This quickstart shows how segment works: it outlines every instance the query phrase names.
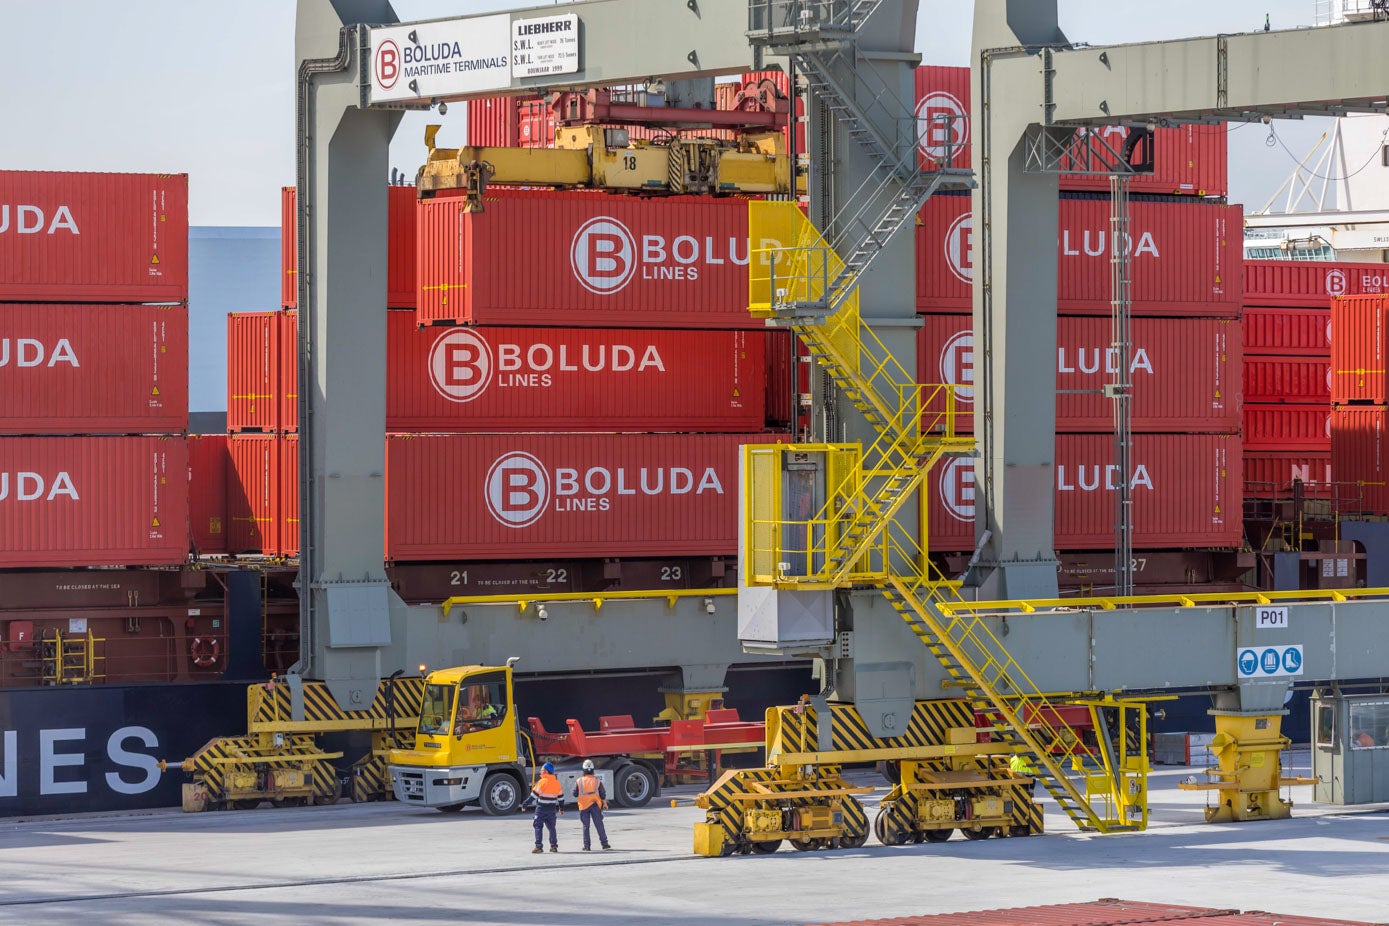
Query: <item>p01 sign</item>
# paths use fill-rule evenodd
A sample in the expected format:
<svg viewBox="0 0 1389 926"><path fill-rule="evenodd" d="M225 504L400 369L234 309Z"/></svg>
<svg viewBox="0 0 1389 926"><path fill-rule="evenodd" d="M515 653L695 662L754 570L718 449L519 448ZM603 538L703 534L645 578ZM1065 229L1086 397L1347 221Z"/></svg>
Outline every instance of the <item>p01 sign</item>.
<svg viewBox="0 0 1389 926"><path fill-rule="evenodd" d="M1255 609L1255 629L1287 629L1289 625L1289 609L1285 607L1272 607L1262 606Z"/></svg>

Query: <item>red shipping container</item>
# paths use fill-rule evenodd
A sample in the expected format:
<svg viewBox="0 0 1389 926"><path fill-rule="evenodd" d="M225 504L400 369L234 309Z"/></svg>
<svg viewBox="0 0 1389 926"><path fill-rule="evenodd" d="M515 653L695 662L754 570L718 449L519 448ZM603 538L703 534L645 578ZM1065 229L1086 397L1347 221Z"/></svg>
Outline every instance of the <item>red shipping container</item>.
<svg viewBox="0 0 1389 926"><path fill-rule="evenodd" d="M761 332L624 330L581 328L417 328L414 313L389 312L387 430L403 432L501 431L755 431L765 426L766 338Z"/></svg>
<svg viewBox="0 0 1389 926"><path fill-rule="evenodd" d="M1244 430L1244 446L1247 451L1283 451L1295 448L1326 452L1330 450L1330 405L1275 404L1271 405L1245 405L1243 410Z"/></svg>
<svg viewBox="0 0 1389 926"><path fill-rule="evenodd" d="M269 433L297 428L297 407L289 397L297 397L297 313L290 311L253 313L234 313L227 316L228 328L228 429L233 432L252 431Z"/></svg>
<svg viewBox="0 0 1389 926"><path fill-rule="evenodd" d="M1245 494L1249 497L1262 497L1285 496L1294 481L1306 483L1328 483L1333 481L1332 453L1328 451L1286 452L1247 452L1244 457Z"/></svg>
<svg viewBox="0 0 1389 926"><path fill-rule="evenodd" d="M1245 358L1243 369L1243 396L1246 403L1330 404L1331 367L1329 361L1312 358L1299 358L1251 356Z"/></svg>
<svg viewBox="0 0 1389 926"><path fill-rule="evenodd" d="M474 146L490 146L513 147L521 146L518 131L518 110L521 102L519 97L495 97L489 99L473 100L466 102L466 144Z"/></svg>
<svg viewBox="0 0 1389 926"><path fill-rule="evenodd" d="M186 561L188 549L188 465L186 440L181 437L0 437L0 562L0 567L42 568L51 567L174 565Z"/></svg>
<svg viewBox="0 0 1389 926"><path fill-rule="evenodd" d="M1331 422L1331 468L1338 482L1361 484L1361 512L1379 516L1389 515L1389 449L1386 445L1386 422L1389 418L1389 410L1384 406L1361 405L1333 407Z"/></svg>
<svg viewBox="0 0 1389 926"><path fill-rule="evenodd" d="M1138 431L1231 433L1240 428L1240 330L1236 321L1204 318L1178 319L1144 318L1132 322L1134 351L1130 367L1133 384L1133 428ZM920 383L931 384L947 383L965 387L957 391L957 430L969 434L973 429L974 339L970 317L958 315L924 315L918 354ZM1099 390L1109 381L1118 356L1110 351L1110 320L1096 317L1062 317L1058 319L1057 390ZM1057 394L1057 430L1063 432L1103 431L1113 426L1113 402L1098 394ZM928 411L928 426L945 406L942 401Z"/></svg>
<svg viewBox="0 0 1389 926"><path fill-rule="evenodd" d="M416 190L415 186L391 185L388 189L387 285L386 304L389 308L415 308L416 288ZM293 186L282 189L282 307L297 308L297 191Z"/></svg>
<svg viewBox="0 0 1389 926"><path fill-rule="evenodd" d="M185 303L188 297L188 175L0 171L0 298L6 301L143 303Z"/></svg>
<svg viewBox="0 0 1389 926"><path fill-rule="evenodd" d="M1389 401L1389 374L1386 370L1386 355L1389 351L1389 296L1348 296L1332 300L1331 325L1342 334L1333 345L1331 353L1331 401L1337 404L1359 402L1383 404Z"/></svg>
<svg viewBox="0 0 1389 926"><path fill-rule="evenodd" d="M96 305L0 303L0 393L6 397L0 408L0 434L182 434L188 426L188 309L181 305Z"/></svg>
<svg viewBox="0 0 1389 926"><path fill-rule="evenodd" d="M200 555L223 554L227 553L227 497L228 439L226 435L192 435L188 438L190 539L193 551Z"/></svg>
<svg viewBox="0 0 1389 926"><path fill-rule="evenodd" d="M1311 356L1325 358L1331 356L1331 313L1325 309L1246 307L1243 313L1244 350L1247 355Z"/></svg>
<svg viewBox="0 0 1389 926"><path fill-rule="evenodd" d="M765 340L762 334L741 332L512 328L418 328L413 312L387 312L387 430L402 432L511 431L752 431L765 426ZM233 315L229 375L240 380L229 389L229 427L234 431L297 431L297 315L292 312Z"/></svg>
<svg viewBox="0 0 1389 926"><path fill-rule="evenodd" d="M279 548L279 514L281 503L279 480L279 435L232 435L226 442L229 466L226 488L226 547L229 553L255 553L274 554Z"/></svg>
<svg viewBox="0 0 1389 926"><path fill-rule="evenodd" d="M540 435L387 436L387 557L389 561L683 555L729 555L737 550L737 474L740 445L776 443L774 435Z"/></svg>
<svg viewBox="0 0 1389 926"><path fill-rule="evenodd" d="M1389 266L1384 264L1343 262L1250 260L1244 262L1245 305L1269 307L1281 306L1326 308L1334 296L1389 293Z"/></svg>
<svg viewBox="0 0 1389 926"><path fill-rule="evenodd" d="M747 201L736 198L671 197L651 200L589 193L509 190L489 192L484 213L467 213L459 198L426 199L419 204L419 319L422 324L542 325L600 327L764 328L747 313L747 269L749 258Z"/></svg>
<svg viewBox="0 0 1389 926"><path fill-rule="evenodd" d="M1241 447L1238 435L1135 435L1133 455L1134 543L1136 549L1222 548L1242 545ZM1056 437L1055 545L1058 550L1102 550L1114 544L1115 487L1118 476L1113 467L1113 437L1105 434L1067 434ZM956 458L937 465L929 475L929 535L931 552L965 552L974 548L975 486L974 460Z"/></svg>
<svg viewBox="0 0 1389 926"><path fill-rule="evenodd" d="M1143 201L1131 204L1132 313L1137 316L1185 316L1238 317L1241 303L1240 256L1243 215L1239 206ZM966 312L971 310L974 248L970 197L936 194L922 209L916 234L918 311L927 312ZM1060 314L1109 314L1111 310L1110 273L1110 205L1100 198L1063 198L1060 203L1060 231L1058 237L1058 302Z"/></svg>
<svg viewBox="0 0 1389 926"><path fill-rule="evenodd" d="M1228 131L1224 124L1216 126L1195 125L1158 129L1153 134L1155 172L1131 177L1130 188L1133 193L1205 196L1224 196L1228 190ZM921 66L916 69L915 82L919 147L923 169L933 170L946 156L947 131L954 136L955 154L953 166L970 168L970 68L961 67ZM1062 190L1109 191L1108 177L1063 175L1060 181ZM1121 152L1128 132L1127 127L1114 126L1095 129L1116 152ZM953 122L936 121L939 116L953 117Z"/></svg>

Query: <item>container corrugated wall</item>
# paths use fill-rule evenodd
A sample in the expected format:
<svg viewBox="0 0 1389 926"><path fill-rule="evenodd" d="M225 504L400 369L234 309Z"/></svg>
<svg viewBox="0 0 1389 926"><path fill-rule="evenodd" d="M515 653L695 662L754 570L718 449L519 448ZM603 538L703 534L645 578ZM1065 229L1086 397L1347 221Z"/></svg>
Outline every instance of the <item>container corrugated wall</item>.
<svg viewBox="0 0 1389 926"><path fill-rule="evenodd" d="M739 445L776 442L770 435L519 435L387 436L387 560L424 560L687 555L728 555L736 552L738 527L736 509Z"/></svg>
<svg viewBox="0 0 1389 926"><path fill-rule="evenodd" d="M1277 451L1294 448L1326 452L1330 450L1330 407L1326 405L1277 404L1256 405L1245 405L1243 410L1245 451Z"/></svg>
<svg viewBox="0 0 1389 926"><path fill-rule="evenodd" d="M0 564L7 568L168 565L185 562L188 551L188 464L186 440L180 437L0 437Z"/></svg>
<svg viewBox="0 0 1389 926"><path fill-rule="evenodd" d="M1331 422L1331 466L1337 482L1361 483L1363 503L1359 510L1364 513L1379 516L1389 515L1389 464L1386 458L1386 426L1389 422L1389 408L1377 405L1333 407Z"/></svg>
<svg viewBox="0 0 1389 926"><path fill-rule="evenodd" d="M1246 452L1244 459L1245 494L1251 497L1286 497L1294 480L1309 483L1325 483L1333 481L1332 456L1330 450L1298 452L1294 451L1256 452Z"/></svg>
<svg viewBox="0 0 1389 926"><path fill-rule="evenodd" d="M166 175L74 172L0 171L0 266L0 300L54 302L179 303L188 301L188 177L184 174Z"/></svg>
<svg viewBox="0 0 1389 926"><path fill-rule="evenodd" d="M1274 261L1250 260L1244 262L1245 305L1249 306L1326 308L1335 296L1389 293L1389 267L1383 264L1306 261Z"/></svg>
<svg viewBox="0 0 1389 926"><path fill-rule="evenodd" d="M1332 300L1331 324L1340 335L1333 344L1331 355L1331 400L1336 403L1362 402L1383 404L1389 401L1389 373L1385 370L1389 349L1389 296L1349 296Z"/></svg>
<svg viewBox="0 0 1389 926"><path fill-rule="evenodd" d="M1241 546L1242 539L1241 444L1238 435L1139 435L1135 435L1133 452L1134 546L1138 549L1170 549ZM1062 434L1056 440L1055 546L1059 550L1104 549L1113 544L1115 517L1112 459L1114 438L1106 434ZM964 552L974 549L975 494L973 460L959 459L934 467L928 477L930 550L937 552Z"/></svg>
<svg viewBox="0 0 1389 926"><path fill-rule="evenodd" d="M628 431L751 432L765 426L766 338L763 332L630 330L583 328L417 328L413 312L390 312L388 322L387 429L400 432L510 431Z"/></svg>
<svg viewBox="0 0 1389 926"><path fill-rule="evenodd" d="M286 392L297 389L295 353L296 312L288 311L257 313L233 313L228 316L228 429L234 432L247 431L272 432L293 428L294 422L285 420Z"/></svg>
<svg viewBox="0 0 1389 926"><path fill-rule="evenodd" d="M188 438L189 482L189 517L191 550L200 555L225 554L228 549L227 518L227 497L228 439L226 435L193 435Z"/></svg>
<svg viewBox="0 0 1389 926"><path fill-rule="evenodd" d="M518 124L517 113L519 97L498 97L489 99L471 100L466 103L466 145L478 146L517 147L521 145L517 128Z"/></svg>
<svg viewBox="0 0 1389 926"><path fill-rule="evenodd" d="M1329 361L1316 358L1251 356L1244 359L1243 392L1245 403L1259 403L1330 404L1331 365Z"/></svg>
<svg viewBox="0 0 1389 926"><path fill-rule="evenodd" d="M1184 316L1237 317L1242 298L1240 273L1243 223L1241 207L1210 204L1134 201L1131 206L1132 312L1137 316ZM934 195L921 210L917 236L917 305L920 312L966 312L971 310L974 246L970 198L965 196ZM1109 251L1109 203L1103 198L1063 198L1060 203L1058 246L1058 308L1062 314L1106 314L1110 313Z"/></svg>
<svg viewBox="0 0 1389 926"><path fill-rule="evenodd" d="M181 305L130 305L0 304L0 429L1 434L182 434L188 426L188 309Z"/></svg>
<svg viewBox="0 0 1389 926"><path fill-rule="evenodd" d="M795 377L799 375L799 366L794 355L795 341L790 331L769 330L764 336L766 341L766 412L765 423L770 426L786 426L792 422L799 391Z"/></svg>
<svg viewBox="0 0 1389 926"><path fill-rule="evenodd" d="M419 204L419 318L422 324L539 325L613 327L764 328L747 311L748 216L746 200L673 197L655 200L597 194L515 190L489 192L484 213L467 213L459 198L426 199Z"/></svg>
<svg viewBox="0 0 1389 926"><path fill-rule="evenodd" d="M414 186L390 185L388 189L387 270L386 307L415 309L416 287L416 190ZM282 188L281 262L282 307L297 308L297 231L296 190L292 187Z"/></svg>
<svg viewBox="0 0 1389 926"><path fill-rule="evenodd" d="M277 514L281 509L278 479L279 437L273 434L233 434L228 438L227 499L227 551L235 554L252 553L274 554L278 549Z"/></svg>
<svg viewBox="0 0 1389 926"><path fill-rule="evenodd" d="M1137 431L1229 433L1240 428L1240 331L1238 322L1224 319L1172 319L1144 318L1133 320L1133 426ZM959 315L925 315L919 342L919 381L926 384L947 383L965 387L957 392L958 409L963 414L956 424L958 431L973 431L974 341L970 317ZM1111 379L1110 321L1096 317L1062 317L1058 319L1057 390L1099 390ZM1063 432L1104 431L1113 426L1112 402L1098 394L1057 393L1057 430Z"/></svg>
<svg viewBox="0 0 1389 926"><path fill-rule="evenodd" d="M1245 307L1243 318L1244 348L1247 354L1330 357L1331 353L1332 314L1326 309Z"/></svg>

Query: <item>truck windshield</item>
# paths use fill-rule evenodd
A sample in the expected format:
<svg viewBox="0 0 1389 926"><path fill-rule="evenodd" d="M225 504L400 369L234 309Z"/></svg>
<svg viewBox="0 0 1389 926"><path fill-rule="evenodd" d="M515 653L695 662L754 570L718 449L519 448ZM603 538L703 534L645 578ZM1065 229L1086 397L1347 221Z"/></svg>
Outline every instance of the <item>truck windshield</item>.
<svg viewBox="0 0 1389 926"><path fill-rule="evenodd" d="M456 688L450 685L427 684L425 688L421 709L419 732L424 735L449 735L452 721Z"/></svg>

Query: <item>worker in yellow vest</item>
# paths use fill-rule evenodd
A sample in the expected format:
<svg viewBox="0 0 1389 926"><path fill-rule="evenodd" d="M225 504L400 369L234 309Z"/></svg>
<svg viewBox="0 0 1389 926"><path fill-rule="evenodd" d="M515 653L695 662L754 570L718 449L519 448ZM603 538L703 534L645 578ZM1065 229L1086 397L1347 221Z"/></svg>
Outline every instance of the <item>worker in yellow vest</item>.
<svg viewBox="0 0 1389 926"><path fill-rule="evenodd" d="M596 775L593 761L586 759L582 766L583 774L574 785L573 794L577 801L583 826L583 851L591 851L590 824L596 828L601 846L604 850L611 849L605 830L603 812L607 805L605 786Z"/></svg>
<svg viewBox="0 0 1389 926"><path fill-rule="evenodd" d="M537 854L542 853L542 835L546 829L548 832L551 852L558 852L557 844L556 819L560 811L563 794L563 786L556 777L553 763L545 762L541 774L532 788L532 796L535 802L535 814L533 822L535 842L533 853Z"/></svg>

